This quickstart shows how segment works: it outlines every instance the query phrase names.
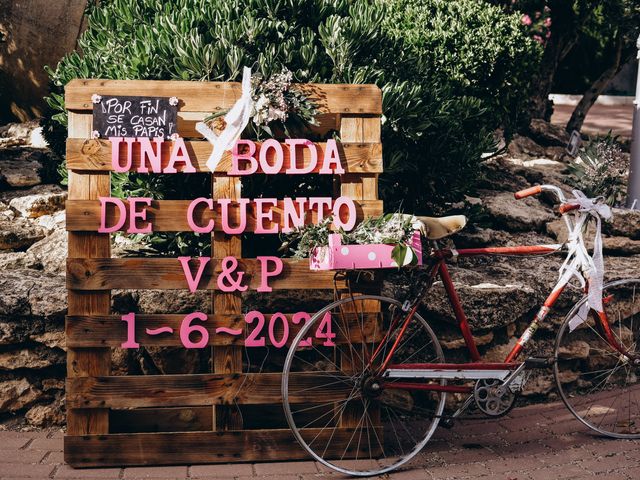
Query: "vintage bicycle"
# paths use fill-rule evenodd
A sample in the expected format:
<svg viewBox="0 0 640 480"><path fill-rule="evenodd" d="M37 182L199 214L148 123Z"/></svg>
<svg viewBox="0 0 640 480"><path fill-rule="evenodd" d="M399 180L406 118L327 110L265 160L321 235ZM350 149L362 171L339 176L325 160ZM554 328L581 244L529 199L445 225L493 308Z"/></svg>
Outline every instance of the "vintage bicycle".
<svg viewBox="0 0 640 480"><path fill-rule="evenodd" d="M577 190L569 201L557 186L540 185L515 193L517 199L546 192L557 200L569 234L565 244L468 249L440 248L437 241L462 229L466 221L464 217L423 218L429 248L423 278L408 298L393 298L369 294L348 295L318 311L299 332L288 352L284 366L282 384L283 406L287 420L297 440L315 460L341 473L359 476L378 475L393 470L410 461L427 443L440 423L448 424L472 407L488 417L499 417L511 410L532 368L552 368L561 398L573 415L584 425L599 434L622 439L640 438L640 279L628 279L602 284L603 274L599 220L610 213L600 199L587 199ZM456 258L483 255L545 255L556 252L567 253L557 283L503 363L483 362L446 264ZM436 281L442 282L457 321L470 358L469 363L447 363L437 336L418 310ZM577 281L586 295L575 304L559 327L552 356L520 358L522 351L565 289ZM322 343L307 341L319 323L331 319L337 332L348 338L349 329L359 331L358 340L340 344L327 339ZM460 407L450 415L444 415L446 394L454 392L468 395ZM582 237L589 221L596 224L595 252L589 255Z"/></svg>

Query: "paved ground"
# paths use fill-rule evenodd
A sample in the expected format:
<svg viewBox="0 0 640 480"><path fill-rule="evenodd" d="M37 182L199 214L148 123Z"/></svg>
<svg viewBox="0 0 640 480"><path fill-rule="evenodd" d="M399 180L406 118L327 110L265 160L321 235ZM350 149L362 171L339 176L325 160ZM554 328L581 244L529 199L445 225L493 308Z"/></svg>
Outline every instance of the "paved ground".
<svg viewBox="0 0 640 480"><path fill-rule="evenodd" d="M635 480L640 478L640 441L613 440L600 438L588 434L559 403L525 407L512 411L507 417L491 422L466 421L458 423L452 430L439 429L434 440L409 469L390 475L390 479L457 479L542 480L565 479ZM338 479L343 476L328 472L313 462L155 467L74 470L63 464L61 432L0 432L0 479L5 480L20 478L45 479L161 479L310 480L326 478Z"/></svg>
<svg viewBox="0 0 640 480"><path fill-rule="evenodd" d="M626 137L631 137L631 132L633 112L633 105L604 105L596 104L590 110L584 122L583 129L584 133L596 133L605 134L611 129L614 134ZM552 123L564 126L569 119L574 109L574 106L566 105L555 105L552 119Z"/></svg>

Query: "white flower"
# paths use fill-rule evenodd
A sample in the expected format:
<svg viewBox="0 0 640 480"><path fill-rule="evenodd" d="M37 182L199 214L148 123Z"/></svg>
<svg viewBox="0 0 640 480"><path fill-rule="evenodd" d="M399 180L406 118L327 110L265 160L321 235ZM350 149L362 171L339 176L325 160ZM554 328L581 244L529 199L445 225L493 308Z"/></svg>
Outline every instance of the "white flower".
<svg viewBox="0 0 640 480"><path fill-rule="evenodd" d="M171 134L169 138L173 141L176 141L180 136L177 132L173 132L175 133Z"/></svg>
<svg viewBox="0 0 640 480"><path fill-rule="evenodd" d="M259 111L265 107L267 107L269 103L269 99L263 94L261 94L258 99L255 103L255 109Z"/></svg>
<svg viewBox="0 0 640 480"><path fill-rule="evenodd" d="M100 134L99 131L95 130L93 131L92 132L91 137L94 139L96 139L100 138Z"/></svg>
<svg viewBox="0 0 640 480"><path fill-rule="evenodd" d="M179 101L177 97L173 96L169 98L169 103L171 106L175 106L178 105Z"/></svg>
<svg viewBox="0 0 640 480"><path fill-rule="evenodd" d="M92 103L97 104L101 102L102 98L101 96L97 94L93 94L91 97L91 99Z"/></svg>

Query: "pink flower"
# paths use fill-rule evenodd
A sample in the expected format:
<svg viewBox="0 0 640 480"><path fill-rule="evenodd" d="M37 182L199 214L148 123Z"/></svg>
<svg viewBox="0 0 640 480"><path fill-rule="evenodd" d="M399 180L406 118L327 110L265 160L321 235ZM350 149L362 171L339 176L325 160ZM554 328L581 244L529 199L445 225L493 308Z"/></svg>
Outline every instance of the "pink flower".
<svg viewBox="0 0 640 480"><path fill-rule="evenodd" d="M541 44L545 43L542 37L538 35L534 35L533 38L535 41Z"/></svg>
<svg viewBox="0 0 640 480"><path fill-rule="evenodd" d="M541 17L541 13L540 11L536 11L535 14L535 18L538 19Z"/></svg>
<svg viewBox="0 0 640 480"><path fill-rule="evenodd" d="M532 24L532 20L530 16L526 14L524 15L523 15L521 19L521 23L524 25L529 26Z"/></svg>
<svg viewBox="0 0 640 480"><path fill-rule="evenodd" d="M550 17L546 17L544 21L544 26L548 28L550 28L552 24L552 21Z"/></svg>
<svg viewBox="0 0 640 480"><path fill-rule="evenodd" d="M545 36L546 39L548 40L551 36L551 31L547 31L546 35Z"/></svg>

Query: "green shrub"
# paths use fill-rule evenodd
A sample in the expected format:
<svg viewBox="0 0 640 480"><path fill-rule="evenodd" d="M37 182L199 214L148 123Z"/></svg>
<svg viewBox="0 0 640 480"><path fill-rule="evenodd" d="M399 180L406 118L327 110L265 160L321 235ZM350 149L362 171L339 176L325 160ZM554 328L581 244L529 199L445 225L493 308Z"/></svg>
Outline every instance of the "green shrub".
<svg viewBox="0 0 640 480"><path fill-rule="evenodd" d="M473 0L450 2L443 0L170 0L106 0L89 9L88 28L81 37L78 51L67 55L50 75L55 88L49 100L53 113L44 131L54 143L67 133L62 87L73 78L160 79L239 81L243 64L268 76L285 66L292 71L296 82L375 83L384 89L383 141L386 173L382 179L382 193L390 212L401 204L405 211L423 212L433 210L443 200L456 199L475 183L481 153L492 147L492 131L502 125L510 129L527 94L526 82L539 51L519 28L518 18L502 14L498 8ZM166 176L163 186L131 174L121 190L175 190L171 182L185 182L184 176ZM248 186L242 193L247 196L261 192L258 179L255 188ZM309 190L317 187L312 181L295 189ZM283 189L291 187L285 178L276 180Z"/></svg>
<svg viewBox="0 0 640 480"><path fill-rule="evenodd" d="M531 76L536 70L541 58L542 46L529 38L521 22L520 15L506 15L503 9L480 1L418 0L393 0L391 14L385 18L385 26L398 38L403 38L419 63L417 69L420 76L429 76L433 82L450 86L452 95L476 97L486 109L485 121L491 126L501 125L510 130L520 121L520 117L526 114Z"/></svg>

